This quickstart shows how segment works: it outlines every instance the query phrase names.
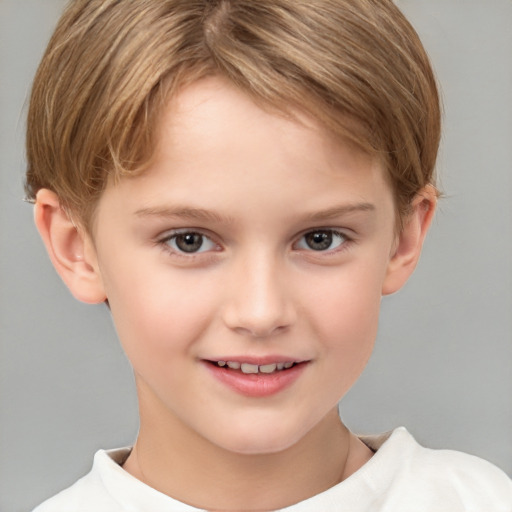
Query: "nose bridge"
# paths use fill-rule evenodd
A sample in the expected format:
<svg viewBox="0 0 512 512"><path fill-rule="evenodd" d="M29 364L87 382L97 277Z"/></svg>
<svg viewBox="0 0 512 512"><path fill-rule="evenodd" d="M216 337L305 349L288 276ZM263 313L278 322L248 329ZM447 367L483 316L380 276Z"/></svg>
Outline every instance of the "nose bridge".
<svg viewBox="0 0 512 512"><path fill-rule="evenodd" d="M285 329L293 323L295 317L292 297L287 281L286 263L267 248L261 247L247 254L241 255L234 265L234 269L227 295L227 302L225 312L225 322L232 329L258 337L264 337Z"/></svg>

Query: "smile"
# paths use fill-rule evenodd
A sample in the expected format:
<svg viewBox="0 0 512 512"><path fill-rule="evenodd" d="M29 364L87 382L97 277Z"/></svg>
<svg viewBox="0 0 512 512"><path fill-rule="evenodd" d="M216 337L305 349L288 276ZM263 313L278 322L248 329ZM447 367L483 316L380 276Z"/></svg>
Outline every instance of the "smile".
<svg viewBox="0 0 512 512"><path fill-rule="evenodd" d="M220 367L228 368L234 370L239 370L245 374L259 374L257 373L269 374L291 368L298 363L292 362L283 362L266 364L260 365L243 362L243 363L236 361L214 361L213 363Z"/></svg>
<svg viewBox="0 0 512 512"><path fill-rule="evenodd" d="M312 361L310 360L291 361L284 358L277 362L264 358L260 361L253 360L249 362L241 358L237 360L229 360L224 360L202 360L211 375L222 384L237 393L250 397L259 398L268 397L279 393L292 385L306 370Z"/></svg>

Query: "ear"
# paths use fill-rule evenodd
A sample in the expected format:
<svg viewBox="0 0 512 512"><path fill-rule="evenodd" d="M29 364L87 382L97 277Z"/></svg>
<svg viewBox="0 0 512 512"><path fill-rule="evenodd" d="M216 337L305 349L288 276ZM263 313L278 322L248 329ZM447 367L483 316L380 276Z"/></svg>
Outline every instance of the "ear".
<svg viewBox="0 0 512 512"><path fill-rule="evenodd" d="M434 215L437 199L437 194L435 189L432 185L427 185L417 194L412 203L410 213L404 220L404 226L397 238L390 261L388 265L387 272L383 285L382 294L386 295L394 293L400 289L406 282L413 272L419 259L424 241Z"/></svg>
<svg viewBox="0 0 512 512"><path fill-rule="evenodd" d="M62 207L56 194L48 189L42 189L37 193L34 213L36 226L42 238L54 267L73 295L79 300L90 304L104 302L106 298L99 270L95 251L91 238L85 231L75 225L67 213Z"/></svg>

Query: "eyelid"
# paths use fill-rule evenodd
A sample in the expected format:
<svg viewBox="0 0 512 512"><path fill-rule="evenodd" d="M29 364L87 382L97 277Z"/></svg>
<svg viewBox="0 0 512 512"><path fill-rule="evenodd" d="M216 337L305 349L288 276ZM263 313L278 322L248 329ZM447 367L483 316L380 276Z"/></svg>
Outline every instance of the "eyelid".
<svg viewBox="0 0 512 512"><path fill-rule="evenodd" d="M214 241L214 235L209 232L209 231L202 228L190 227L184 227L182 228L172 228L164 231L160 234L155 237L155 240L159 241L159 242L167 240L175 236L186 234L198 234L210 239Z"/></svg>

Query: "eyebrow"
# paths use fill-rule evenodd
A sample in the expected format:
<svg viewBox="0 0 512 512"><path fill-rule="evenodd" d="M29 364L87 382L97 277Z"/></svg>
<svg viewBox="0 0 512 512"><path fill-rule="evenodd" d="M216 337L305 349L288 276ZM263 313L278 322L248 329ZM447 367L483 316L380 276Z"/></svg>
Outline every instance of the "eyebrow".
<svg viewBox="0 0 512 512"><path fill-rule="evenodd" d="M336 206L328 209L315 212L307 216L308 220L317 221L328 220L334 218L343 216L348 214L360 212L374 212L376 209L374 205L370 203L365 202L363 203L359 203Z"/></svg>
<svg viewBox="0 0 512 512"><path fill-rule="evenodd" d="M179 218L200 221L205 221L221 223L234 223L233 217L225 217L214 211L200 208L181 206L175 207L156 207L142 208L136 211L135 215L139 217ZM336 206L323 210L314 212L306 215L306 219L312 221L320 221L327 220L349 214L360 212L371 212L375 211L375 206L370 203L364 202L359 203Z"/></svg>
<svg viewBox="0 0 512 512"><path fill-rule="evenodd" d="M233 219L229 217L225 217L213 211L200 208L180 206L174 207L159 207L143 208L136 211L135 215L139 217L148 217L177 218L201 221L220 222L232 223Z"/></svg>

